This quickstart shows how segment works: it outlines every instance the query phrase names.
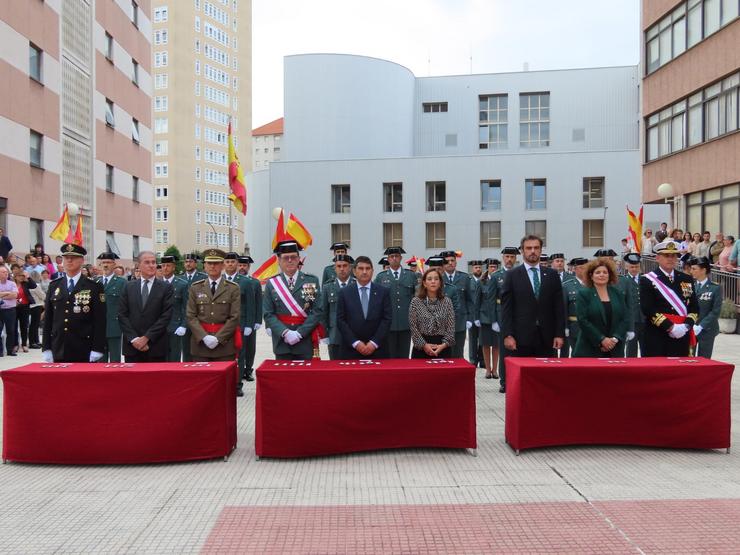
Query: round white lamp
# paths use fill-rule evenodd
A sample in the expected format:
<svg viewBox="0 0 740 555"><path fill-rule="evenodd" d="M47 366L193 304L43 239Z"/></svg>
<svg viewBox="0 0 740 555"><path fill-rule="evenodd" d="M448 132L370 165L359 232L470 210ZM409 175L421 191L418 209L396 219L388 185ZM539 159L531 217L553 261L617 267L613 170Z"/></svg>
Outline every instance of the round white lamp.
<svg viewBox="0 0 740 555"><path fill-rule="evenodd" d="M674 192L673 187L670 183L661 183L657 188L657 192L658 196L664 199L670 198L674 196Z"/></svg>
<svg viewBox="0 0 740 555"><path fill-rule="evenodd" d="M272 211L272 217L276 220L278 220L282 211L282 208L280 207L274 207Z"/></svg>

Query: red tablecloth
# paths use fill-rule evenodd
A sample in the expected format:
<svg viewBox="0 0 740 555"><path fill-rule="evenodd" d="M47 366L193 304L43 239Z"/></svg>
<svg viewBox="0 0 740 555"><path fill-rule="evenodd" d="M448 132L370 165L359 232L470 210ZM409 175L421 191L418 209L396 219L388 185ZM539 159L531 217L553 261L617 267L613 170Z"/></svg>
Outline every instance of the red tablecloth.
<svg viewBox="0 0 740 555"><path fill-rule="evenodd" d="M561 359L542 359L506 357L506 439L513 449L572 444L600 444L633 445L678 448L725 448L730 446L730 386L734 366L701 358Z"/></svg>
<svg viewBox="0 0 740 555"><path fill-rule="evenodd" d="M421 447L476 448L475 368L462 359L436 361L388 359L367 364L356 361L311 361L303 364L286 361L265 361L257 370L255 451L259 457L301 457L392 448Z"/></svg>
<svg viewBox="0 0 740 555"><path fill-rule="evenodd" d="M4 384L3 425L3 459L20 462L81 464L143 463L217 458L228 455L236 446L236 364L232 362L213 363L109 364L33 364L0 373Z"/></svg>

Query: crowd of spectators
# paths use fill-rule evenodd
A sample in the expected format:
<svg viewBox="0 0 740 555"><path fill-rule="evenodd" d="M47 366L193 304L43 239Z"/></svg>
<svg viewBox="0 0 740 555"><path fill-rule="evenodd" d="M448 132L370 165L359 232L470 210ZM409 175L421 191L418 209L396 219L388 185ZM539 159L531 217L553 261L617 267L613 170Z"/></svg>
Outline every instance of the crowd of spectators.
<svg viewBox="0 0 740 555"><path fill-rule="evenodd" d="M644 230L642 242L642 255L652 255L654 246L669 237L678 243L681 255L688 255L692 257L706 257L711 260L713 269L726 272L738 272L738 258L740 254L740 241L736 241L734 236L718 232L712 237L712 233L708 231L691 233L677 228L669 231L665 221L655 233L649 227Z"/></svg>

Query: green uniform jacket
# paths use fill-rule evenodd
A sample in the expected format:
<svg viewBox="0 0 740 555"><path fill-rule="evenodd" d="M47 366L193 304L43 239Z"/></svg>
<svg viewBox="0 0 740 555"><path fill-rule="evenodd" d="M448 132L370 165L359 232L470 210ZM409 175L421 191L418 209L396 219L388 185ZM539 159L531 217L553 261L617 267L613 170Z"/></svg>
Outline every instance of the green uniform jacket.
<svg viewBox="0 0 740 555"><path fill-rule="evenodd" d="M420 274L407 269L399 268L399 278L395 279L392 270L385 270L380 272L375 279L375 283L387 287L389 290L392 314L392 319L390 331L406 331L410 329L408 317L410 304L412 299L416 293L420 278Z"/></svg>
<svg viewBox="0 0 740 555"><path fill-rule="evenodd" d="M234 341L234 333L239 324L241 300L239 288L237 284L222 278L212 296L208 279L193 282L188 291L187 316L187 323L192 335L190 346L192 356L198 358L237 356ZM219 344L213 349L209 349L201 340L207 335L213 335L219 340ZM203 329L201 322L213 324L225 324L217 333L208 333Z"/></svg>
<svg viewBox="0 0 740 555"><path fill-rule="evenodd" d="M699 314L697 324L702 327L701 337L705 334L716 336L719 332L718 320L721 308L723 297L721 287L716 283L707 280L702 287L697 282L695 285L695 291L699 306Z"/></svg>
<svg viewBox="0 0 740 555"><path fill-rule="evenodd" d="M498 288L498 281L492 275L489 279L479 280L476 287L477 293L476 309L477 313L475 319L480 320L482 325L491 325L499 320L498 314L500 307L497 301L499 293Z"/></svg>
<svg viewBox="0 0 740 555"><path fill-rule="evenodd" d="M628 331L635 331L635 324L643 324L645 319L640 307L640 301L639 297L640 293L639 286L632 276L628 275L621 275L616 286L624 295L629 319L628 327Z"/></svg>
<svg viewBox="0 0 740 555"><path fill-rule="evenodd" d="M323 269L322 278L321 282L322 286L329 281L336 278L336 272L334 264L330 264Z"/></svg>
<svg viewBox="0 0 740 555"><path fill-rule="evenodd" d="M466 272L456 271L454 275L454 279L452 283L458 291L458 304L455 308L455 327L456 331L462 331L466 329L466 321L470 321L471 317L475 316L475 303L472 290L470 277ZM447 273L443 272L443 278L446 284L449 282Z"/></svg>
<svg viewBox="0 0 740 555"><path fill-rule="evenodd" d="M337 325L337 305L339 297L340 286L335 278L332 278L324 284L321 294L321 322L325 329L329 338L331 345L340 345L342 341L341 333ZM354 278L350 276L347 285L356 282Z"/></svg>
<svg viewBox="0 0 740 555"><path fill-rule="evenodd" d="M565 299L566 315L566 323L571 344L577 339L579 332L579 327L576 303L577 303L577 296L579 291L586 287L575 277L572 279L564 280L562 286Z"/></svg>
<svg viewBox="0 0 740 555"><path fill-rule="evenodd" d="M122 333L118 319L118 310L122 293L127 281L123 278L114 273L104 288L106 303L106 338L120 337ZM103 287L103 277L99 277L96 281Z"/></svg>
<svg viewBox="0 0 740 555"><path fill-rule="evenodd" d="M306 311L308 316L305 322L298 326L285 324L279 320L278 315L291 315L290 311L281 301L270 280L266 283L263 299L263 316L265 324L271 330L274 353L300 355L311 358L313 350L311 333L321 320L321 310L322 302L318 277L298 271L294 277L295 281L292 294L298 305ZM303 286L309 284L313 284L316 291L316 297L311 307L305 308L306 300L304 299ZM302 336L302 340L292 346L283 341L282 335L285 330L295 330ZM281 279L287 290L289 284L285 276L282 272L274 279Z"/></svg>
<svg viewBox="0 0 740 555"><path fill-rule="evenodd" d="M254 331L255 324L262 324L262 318L263 304L262 295L262 289L260 281L250 276L243 276L240 282L241 298L241 319L240 324L242 328L250 328Z"/></svg>
<svg viewBox="0 0 740 555"><path fill-rule="evenodd" d="M491 275L491 279L494 279L496 282L496 295L497 313L497 317L501 316L500 315L501 309L501 294L503 286L505 275L507 270L502 267L495 272Z"/></svg>
<svg viewBox="0 0 740 555"><path fill-rule="evenodd" d="M192 278L189 278L187 272L183 273L176 277L179 277L185 281L189 287L194 283L198 281L206 279L207 275L203 272L196 270Z"/></svg>
<svg viewBox="0 0 740 555"><path fill-rule="evenodd" d="M466 331L466 318L459 319L457 315L461 313L461 297L460 290L455 286L445 279L443 280L444 286L444 294L451 299L453 305L453 309L455 313L455 333L459 332Z"/></svg>
<svg viewBox="0 0 740 555"><path fill-rule="evenodd" d="M607 286L612 313L611 318L611 325L608 329L603 305L595 289L586 287L582 288L577 294L577 315L580 331L573 353L573 357L602 357L606 355L600 350L600 343L606 337L615 337L620 341L613 350L613 356L624 356L624 346L628 325L627 309L623 293L613 286Z"/></svg>
<svg viewBox="0 0 740 555"><path fill-rule="evenodd" d="M189 287L187 281L180 277L174 276L171 283L173 290L173 294L172 315L169 323L167 327L167 332L172 333L179 327L187 327L187 318L186 313Z"/></svg>

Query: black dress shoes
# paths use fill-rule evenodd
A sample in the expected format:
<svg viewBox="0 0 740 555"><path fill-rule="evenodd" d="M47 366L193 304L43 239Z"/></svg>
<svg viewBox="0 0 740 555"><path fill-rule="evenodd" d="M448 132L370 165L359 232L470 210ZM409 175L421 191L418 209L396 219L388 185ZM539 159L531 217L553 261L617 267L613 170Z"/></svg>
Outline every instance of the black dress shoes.
<svg viewBox="0 0 740 555"><path fill-rule="evenodd" d="M500 394L501 393L505 393L506 389L504 385L501 385L499 389Z"/></svg>

